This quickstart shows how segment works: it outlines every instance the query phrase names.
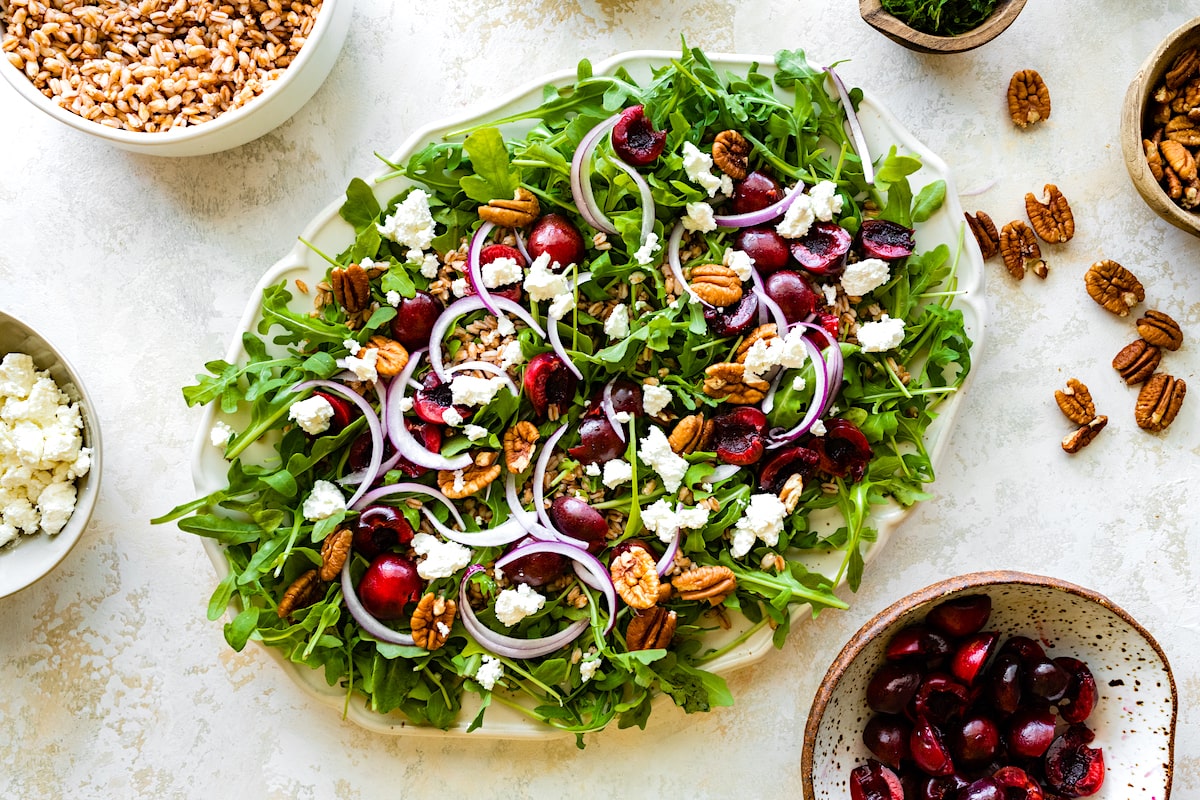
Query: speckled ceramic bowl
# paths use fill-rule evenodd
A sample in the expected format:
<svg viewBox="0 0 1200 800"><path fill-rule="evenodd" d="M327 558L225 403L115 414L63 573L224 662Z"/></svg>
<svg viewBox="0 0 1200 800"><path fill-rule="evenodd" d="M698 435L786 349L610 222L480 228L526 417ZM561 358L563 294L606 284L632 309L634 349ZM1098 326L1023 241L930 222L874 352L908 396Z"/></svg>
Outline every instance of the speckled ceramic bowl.
<svg viewBox="0 0 1200 800"><path fill-rule="evenodd" d="M1166 656L1153 637L1126 612L1096 592L1052 578L1016 572L983 572L952 578L909 595L878 614L852 637L828 670L812 706L805 731L802 758L803 793L805 800L844 800L849 797L849 772L871 756L862 741L862 731L871 714L865 699L867 683L884 658L885 645L899 629L919 621L938 603L957 596L982 593L991 596L993 609L986 627L1006 637L1021 634L1041 641L1050 656L1072 655L1088 664L1096 679L1100 698L1086 724L1096 732L1095 746L1103 748L1107 772L1105 783L1096 797L1108 800L1135 798L1167 800L1171 792L1177 700L1175 684Z"/></svg>

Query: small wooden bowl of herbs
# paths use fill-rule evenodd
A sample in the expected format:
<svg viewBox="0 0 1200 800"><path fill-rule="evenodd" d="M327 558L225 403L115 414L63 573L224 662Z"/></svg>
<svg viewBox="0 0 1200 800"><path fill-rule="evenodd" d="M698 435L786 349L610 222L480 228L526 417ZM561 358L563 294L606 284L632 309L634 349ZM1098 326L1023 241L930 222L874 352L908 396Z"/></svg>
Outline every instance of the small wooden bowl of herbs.
<svg viewBox="0 0 1200 800"><path fill-rule="evenodd" d="M1025 6L1027 0L860 0L860 13L864 21L889 38L905 47L918 52L935 54L964 52L986 44L1009 27Z"/></svg>

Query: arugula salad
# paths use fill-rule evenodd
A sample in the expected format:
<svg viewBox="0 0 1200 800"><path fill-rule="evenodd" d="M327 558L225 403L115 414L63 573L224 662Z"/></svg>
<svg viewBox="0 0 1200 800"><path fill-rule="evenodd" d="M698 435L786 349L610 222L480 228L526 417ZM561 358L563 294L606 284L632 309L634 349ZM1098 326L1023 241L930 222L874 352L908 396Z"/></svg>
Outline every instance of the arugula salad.
<svg viewBox="0 0 1200 800"><path fill-rule="evenodd" d="M212 441L228 462L227 486L156 518L219 543L230 568L207 608L236 651L255 640L314 670L372 712L401 714L409 724L449 728L466 715L475 730L494 704L580 738L609 724L644 727L656 696L664 695L688 713L732 704L731 692L709 665L765 628L779 648L799 614L847 606L834 589L860 586L875 510L920 502L934 477L926 431L969 372L971 345L956 298L958 254L944 243L922 249L922 225L943 204L945 183L909 186L922 162L897 150L870 154L855 112L862 95L797 51L780 51L773 72L720 73L701 50L687 47L640 83L623 68L601 76L584 60L570 85L547 86L537 107L445 136L389 168L376 182L406 187L382 203L369 183L354 179L339 213L355 232L340 253L313 251L325 273L265 289L257 327L241 336L245 359L213 362L183 394L188 406L217 405Z"/></svg>

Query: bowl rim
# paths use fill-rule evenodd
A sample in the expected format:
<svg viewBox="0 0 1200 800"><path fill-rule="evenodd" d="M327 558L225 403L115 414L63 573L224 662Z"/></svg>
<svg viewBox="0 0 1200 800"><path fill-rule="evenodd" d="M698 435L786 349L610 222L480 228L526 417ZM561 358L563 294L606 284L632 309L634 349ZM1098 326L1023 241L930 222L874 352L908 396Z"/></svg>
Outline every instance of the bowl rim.
<svg viewBox="0 0 1200 800"><path fill-rule="evenodd" d="M36 577L19 586L6 590L0 587L0 601L17 594L41 581L56 570L78 544L89 524L99 500L103 457L102 437L99 417L77 369L53 342L19 317L0 309L0 322L10 322L41 342L54 356L57 362L70 378L79 393L79 400L72 400L82 407L81 412L89 440L84 444L91 449L91 465L86 477L89 481L84 491L78 492L76 505L66 525L54 538L68 542L51 565Z"/></svg>
<svg viewBox="0 0 1200 800"><path fill-rule="evenodd" d="M880 0L859 0L860 16L869 25L893 40L920 52L932 54L948 54L964 52L984 45L1004 32L1016 19L1026 4L1027 0L1000 0L993 13L973 29L962 34L948 36L934 35L913 28L883 8Z"/></svg>
<svg viewBox="0 0 1200 800"><path fill-rule="evenodd" d="M308 62L315 58L316 43L322 39L332 24L334 6L350 0L322 0L313 28L296 57L277 78L270 80L261 93L240 107L222 113L205 123L166 131L148 132L114 128L89 120L59 105L36 88L28 77L5 59L0 59L0 73L17 92L43 112L75 129L115 143L142 148L157 147L168 148L216 134L237 124L273 102L284 87L295 80ZM0 8L5 4L0 0Z"/></svg>
<svg viewBox="0 0 1200 800"><path fill-rule="evenodd" d="M801 771L804 800L815 800L812 784L814 765L814 744L828 704L832 698L836 686L851 663L890 625L908 611L954 593L969 589L1008 584L1030 585L1055 589L1090 601L1116 615L1141 635L1161 660L1166 672L1172 703L1171 717L1168 735L1168 751L1172 757L1165 767L1166 782L1163 800L1169 800L1173 781L1173 759L1178 712L1178 692L1172 669L1164 651L1152 634L1126 611L1098 592L1061 579L1018 571L997 570L970 573L945 579L918 590L894 602L870 618L844 645L822 679L810 709L803 735Z"/></svg>

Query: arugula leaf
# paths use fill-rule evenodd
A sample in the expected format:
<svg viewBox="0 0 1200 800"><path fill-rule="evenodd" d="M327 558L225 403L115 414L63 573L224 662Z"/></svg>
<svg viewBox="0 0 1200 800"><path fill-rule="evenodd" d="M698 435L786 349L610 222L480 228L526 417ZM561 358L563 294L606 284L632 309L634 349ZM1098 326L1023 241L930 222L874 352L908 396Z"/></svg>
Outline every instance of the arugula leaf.
<svg viewBox="0 0 1200 800"><path fill-rule="evenodd" d="M346 191L346 200L339 210L340 216L353 226L357 234L373 229L382 209L371 188L366 182L359 178L353 178Z"/></svg>
<svg viewBox="0 0 1200 800"><path fill-rule="evenodd" d="M486 203L495 198L511 199L520 183L519 172L511 167L507 150L499 130L493 127L485 127L474 132L465 139L463 147L470 159L474 174L462 177L459 182L462 189L470 199L480 203Z"/></svg>

